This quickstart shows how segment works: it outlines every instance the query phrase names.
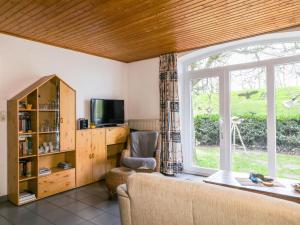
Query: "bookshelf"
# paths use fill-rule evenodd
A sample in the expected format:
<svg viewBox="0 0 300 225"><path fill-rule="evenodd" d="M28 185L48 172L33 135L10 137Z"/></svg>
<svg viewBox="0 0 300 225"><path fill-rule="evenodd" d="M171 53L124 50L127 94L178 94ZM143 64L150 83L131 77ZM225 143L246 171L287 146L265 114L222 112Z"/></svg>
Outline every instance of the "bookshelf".
<svg viewBox="0 0 300 225"><path fill-rule="evenodd" d="M42 78L9 100L7 105L8 111L8 122L7 126L8 134L8 199L16 205L22 205L50 195L58 193L75 187L76 154L75 147L75 131L76 121L75 108L76 94L74 90L56 75L50 75ZM66 168L58 168L59 165ZM54 183L59 181L59 184Z"/></svg>

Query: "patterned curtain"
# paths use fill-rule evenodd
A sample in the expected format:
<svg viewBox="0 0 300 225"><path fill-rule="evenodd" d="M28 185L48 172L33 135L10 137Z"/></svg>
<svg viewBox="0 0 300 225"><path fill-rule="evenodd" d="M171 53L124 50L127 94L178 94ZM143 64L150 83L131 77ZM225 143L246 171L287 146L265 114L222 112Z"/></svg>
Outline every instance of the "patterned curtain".
<svg viewBox="0 0 300 225"><path fill-rule="evenodd" d="M181 144L180 124L179 109L178 81L177 68L177 55L174 53L170 54L160 55L160 66L159 70L160 82L160 112L161 134L161 172L167 175L174 175L182 172L183 168L183 160Z"/></svg>

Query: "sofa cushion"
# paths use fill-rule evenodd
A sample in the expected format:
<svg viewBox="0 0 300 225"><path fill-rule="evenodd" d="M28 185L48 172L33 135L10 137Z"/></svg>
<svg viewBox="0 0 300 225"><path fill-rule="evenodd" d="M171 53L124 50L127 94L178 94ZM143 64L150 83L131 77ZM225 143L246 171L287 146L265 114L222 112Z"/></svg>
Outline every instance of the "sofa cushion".
<svg viewBox="0 0 300 225"><path fill-rule="evenodd" d="M147 158L129 157L125 157L122 162L126 167L133 169L140 169L138 168L149 169L154 170L156 166L156 160L153 158Z"/></svg>
<svg viewBox="0 0 300 225"><path fill-rule="evenodd" d="M134 157L140 157L142 158L153 157L156 151L159 133L156 131L139 131L137 132L132 132L131 135L131 156Z"/></svg>

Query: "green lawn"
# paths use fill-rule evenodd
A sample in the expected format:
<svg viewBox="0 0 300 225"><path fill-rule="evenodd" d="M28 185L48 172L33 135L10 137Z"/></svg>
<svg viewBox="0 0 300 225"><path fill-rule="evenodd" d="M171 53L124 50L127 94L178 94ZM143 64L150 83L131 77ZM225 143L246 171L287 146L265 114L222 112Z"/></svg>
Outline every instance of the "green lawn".
<svg viewBox="0 0 300 225"><path fill-rule="evenodd" d="M254 94L249 98L242 96L238 96L243 92L231 91L231 114L235 116L240 116L252 112L258 115L267 115L266 90L264 89L252 89L258 92ZM289 109L283 106L283 102L292 98L300 94L300 87L289 87L287 88L278 88L276 91L276 108L277 116L291 117L293 118L297 115L299 115L299 107L293 107ZM206 108L211 107L213 111L208 114L219 114L219 99L217 93L212 93L211 99L210 101L207 94L193 94L192 99L193 109L193 113L196 117L196 115L207 114Z"/></svg>
<svg viewBox="0 0 300 225"><path fill-rule="evenodd" d="M268 168L267 161L267 152L257 151L247 151L237 150L233 152L232 159L232 170L238 172L252 172L261 173L266 175L268 174L267 169ZM277 176L284 178L296 179L300 180L300 156L294 155L281 154L277 154ZM219 167L219 149L215 146L202 146L196 148L195 153L195 164L200 167L216 169L220 168Z"/></svg>

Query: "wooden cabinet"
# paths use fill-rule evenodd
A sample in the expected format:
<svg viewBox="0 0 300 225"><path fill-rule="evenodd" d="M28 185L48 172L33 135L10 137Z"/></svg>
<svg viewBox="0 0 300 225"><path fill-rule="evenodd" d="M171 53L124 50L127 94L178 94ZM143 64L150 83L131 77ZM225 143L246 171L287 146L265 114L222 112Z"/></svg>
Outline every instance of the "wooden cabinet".
<svg viewBox="0 0 300 225"><path fill-rule="evenodd" d="M75 129L76 124L75 105L75 92L67 85L63 82L61 80L60 85L60 130L61 134L60 143L60 150L63 151L67 151L74 150L75 148L75 135L76 127Z"/></svg>
<svg viewBox="0 0 300 225"><path fill-rule="evenodd" d="M104 177L106 170L106 157L105 134L105 128L99 128L97 129L78 130L76 134L77 138L76 146L77 154L76 153L77 159L77 175L76 173L77 181L77 186L85 185L99 180Z"/></svg>
<svg viewBox="0 0 300 225"><path fill-rule="evenodd" d="M85 185L90 183L95 182L103 178L108 170L116 166L120 154L125 147L125 143L127 142L128 132L128 127L110 127L108 128L98 128L94 129L78 130L76 133L76 156L77 160L76 185L77 187Z"/></svg>

